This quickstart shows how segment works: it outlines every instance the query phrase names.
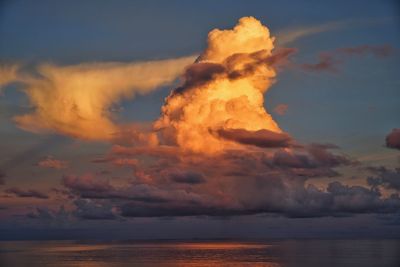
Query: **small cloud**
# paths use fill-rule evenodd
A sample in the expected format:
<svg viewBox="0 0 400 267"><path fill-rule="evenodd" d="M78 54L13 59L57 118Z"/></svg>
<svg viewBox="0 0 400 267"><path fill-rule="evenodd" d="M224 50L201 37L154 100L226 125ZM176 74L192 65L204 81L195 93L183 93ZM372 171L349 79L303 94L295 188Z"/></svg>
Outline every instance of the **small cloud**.
<svg viewBox="0 0 400 267"><path fill-rule="evenodd" d="M16 187L12 187L5 190L3 191L6 193L12 194L18 197L25 198L31 198L48 199L49 197L49 196L39 191L31 189L25 190Z"/></svg>
<svg viewBox="0 0 400 267"><path fill-rule="evenodd" d="M274 108L274 112L277 113L277 114L282 116L285 115L288 110L288 105L286 104L279 104Z"/></svg>
<svg viewBox="0 0 400 267"><path fill-rule="evenodd" d="M400 151L400 128L394 128L386 137L386 145L388 148L399 149Z"/></svg>
<svg viewBox="0 0 400 267"><path fill-rule="evenodd" d="M50 156L38 162L37 165L38 166L42 168L58 169L62 169L67 168L68 163L65 161L54 159L54 158Z"/></svg>

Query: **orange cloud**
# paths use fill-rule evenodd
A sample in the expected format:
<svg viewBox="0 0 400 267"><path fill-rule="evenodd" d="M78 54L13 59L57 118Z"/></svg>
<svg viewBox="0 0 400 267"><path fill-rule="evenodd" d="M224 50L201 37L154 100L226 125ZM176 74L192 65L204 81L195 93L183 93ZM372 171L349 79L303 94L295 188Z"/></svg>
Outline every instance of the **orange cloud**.
<svg viewBox="0 0 400 267"><path fill-rule="evenodd" d="M266 130L278 133L283 132L264 107L264 94L272 84L276 75L274 67L277 57L272 54L274 38L270 36L269 30L253 17L243 17L232 30L225 30L213 29L208 36L208 46L196 62L188 67L185 74L185 81L182 87L175 89L166 100L166 102L162 108L162 115L154 125L155 129L160 130L164 142L168 144L176 144L185 150L206 153L216 153L225 149L239 146L239 144L215 134L220 129L228 130L237 129L248 131Z"/></svg>
<svg viewBox="0 0 400 267"><path fill-rule="evenodd" d="M182 72L185 66L194 61L194 56L174 59L132 63L89 63L70 66L60 66L45 64L38 67L39 77L25 76L22 80L25 84L25 91L34 109L32 113L19 116L14 118L19 127L25 130L38 133L51 131L78 138L90 140L110 140L115 133L119 131L119 126L114 123L110 110L111 106L124 98L132 98L136 94L144 94L152 91L161 86L172 83Z"/></svg>

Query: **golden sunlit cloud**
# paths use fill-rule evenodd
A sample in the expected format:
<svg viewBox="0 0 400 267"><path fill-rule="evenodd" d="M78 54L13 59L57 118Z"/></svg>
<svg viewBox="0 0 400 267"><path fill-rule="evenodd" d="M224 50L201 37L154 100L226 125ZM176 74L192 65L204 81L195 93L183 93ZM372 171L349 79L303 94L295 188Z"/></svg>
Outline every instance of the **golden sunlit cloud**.
<svg viewBox="0 0 400 267"><path fill-rule="evenodd" d="M39 77L27 76L21 79L25 86L25 91L34 109L32 113L19 116L14 118L20 128L36 133L52 131L62 134L88 140L110 140L114 133L118 132L119 126L114 123L110 111L111 106L124 98L132 98L136 94L144 94L152 91L159 87L172 83L183 71L184 67L194 61L194 56L174 59L132 63L90 63L71 66L59 66L47 64L38 67Z"/></svg>
<svg viewBox="0 0 400 267"><path fill-rule="evenodd" d="M185 84L171 93L162 109L162 115L155 124L155 129L160 130L164 142L176 144L185 150L206 153L213 153L221 151L228 147L232 148L239 145L218 135L221 130L227 131L237 129L253 132L264 130L271 132L281 133L282 131L264 107L264 94L272 84L276 75L273 65L276 59L272 54L274 38L270 36L269 30L253 17L243 17L232 30L225 30L213 29L208 36L208 46L196 62L188 67L185 74Z"/></svg>

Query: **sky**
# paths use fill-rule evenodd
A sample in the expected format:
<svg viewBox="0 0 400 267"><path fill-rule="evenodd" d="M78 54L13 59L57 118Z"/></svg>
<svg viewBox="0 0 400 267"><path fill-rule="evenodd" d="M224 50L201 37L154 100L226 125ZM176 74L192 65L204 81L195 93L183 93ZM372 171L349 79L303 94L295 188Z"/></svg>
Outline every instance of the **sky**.
<svg viewBox="0 0 400 267"><path fill-rule="evenodd" d="M400 7L396 1L70 1L14 1L0 2L0 239L58 239L79 238L95 239L202 238L307 238L400 237L400 77Z"/></svg>

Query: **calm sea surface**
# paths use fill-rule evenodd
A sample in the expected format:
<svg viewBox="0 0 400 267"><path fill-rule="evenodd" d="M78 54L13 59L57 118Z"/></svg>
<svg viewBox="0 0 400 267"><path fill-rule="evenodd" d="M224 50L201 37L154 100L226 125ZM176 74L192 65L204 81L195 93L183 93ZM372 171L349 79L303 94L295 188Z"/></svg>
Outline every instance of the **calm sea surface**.
<svg viewBox="0 0 400 267"><path fill-rule="evenodd" d="M55 266L59 267L70 266L82 267L123 266L187 266L191 267L220 266L256 266L281 267L288 266L327 267L331 266L372 267L400 267L400 240L283 240L280 241L246 242L224 241L209 241L187 242L168 241L152 242L104 242L54 241L32 241L0 242L0 267L18 267Z"/></svg>

